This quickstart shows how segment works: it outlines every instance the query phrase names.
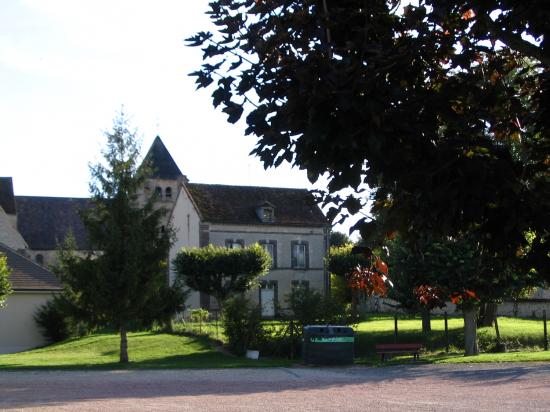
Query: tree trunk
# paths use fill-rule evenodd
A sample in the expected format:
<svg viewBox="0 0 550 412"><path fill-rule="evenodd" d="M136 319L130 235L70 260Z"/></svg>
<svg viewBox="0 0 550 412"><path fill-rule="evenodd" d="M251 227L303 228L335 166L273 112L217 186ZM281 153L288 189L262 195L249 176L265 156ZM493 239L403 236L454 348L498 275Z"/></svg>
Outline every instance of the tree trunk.
<svg viewBox="0 0 550 412"><path fill-rule="evenodd" d="M480 315L478 321L478 327L489 327L493 325L497 314L498 304L493 302L488 302L483 304L481 308Z"/></svg>
<svg viewBox="0 0 550 412"><path fill-rule="evenodd" d="M425 332L430 332L431 330L431 317L430 312L428 309L424 308L422 310L421 308L422 326L422 331Z"/></svg>
<svg viewBox="0 0 550 412"><path fill-rule="evenodd" d="M356 318L357 314L358 296L357 297L358 294L356 289L352 289L351 292L352 292L351 307L351 314L354 320Z"/></svg>
<svg viewBox="0 0 550 412"><path fill-rule="evenodd" d="M465 356L474 356L479 354L479 351L477 339L477 323L476 321L477 309L475 305L470 303L471 304L464 304L462 309L464 318L464 336L465 352Z"/></svg>
<svg viewBox="0 0 550 412"><path fill-rule="evenodd" d="M173 333L173 323L172 319L166 319L163 323L164 331L166 331L168 333Z"/></svg>
<svg viewBox="0 0 550 412"><path fill-rule="evenodd" d="M119 362L122 363L127 363L129 362L128 355L127 334L127 332L125 326L121 326L119 332L120 330L120 338L121 336L120 345L120 355Z"/></svg>

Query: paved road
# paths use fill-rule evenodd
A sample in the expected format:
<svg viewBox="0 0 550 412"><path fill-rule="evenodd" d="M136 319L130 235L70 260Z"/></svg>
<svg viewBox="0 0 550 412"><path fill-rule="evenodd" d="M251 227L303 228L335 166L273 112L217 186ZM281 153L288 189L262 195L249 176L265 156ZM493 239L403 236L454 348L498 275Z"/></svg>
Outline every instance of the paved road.
<svg viewBox="0 0 550 412"><path fill-rule="evenodd" d="M490 411L550 411L550 364L532 364L442 365L416 365L379 368L362 367L338 368L292 368L154 371L50 371L0 372L0 409L104 411L108 410L259 411L361 411L365 410L386 411Z"/></svg>

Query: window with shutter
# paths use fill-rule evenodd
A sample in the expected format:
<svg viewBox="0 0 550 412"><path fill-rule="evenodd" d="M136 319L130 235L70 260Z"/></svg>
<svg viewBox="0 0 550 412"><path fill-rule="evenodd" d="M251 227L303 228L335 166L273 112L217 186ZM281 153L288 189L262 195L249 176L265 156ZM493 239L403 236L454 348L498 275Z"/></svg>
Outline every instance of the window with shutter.
<svg viewBox="0 0 550 412"><path fill-rule="evenodd" d="M259 243L270 255L272 260L271 268L276 268L277 266L277 241L273 240L260 240Z"/></svg>
<svg viewBox="0 0 550 412"><path fill-rule="evenodd" d="M299 269L307 269L309 262L308 250L308 246L307 242L303 241L293 241L291 244L291 264L292 268Z"/></svg>
<svg viewBox="0 0 550 412"><path fill-rule="evenodd" d="M242 239L235 240L233 239L226 239L225 244L226 247L230 249L240 249L244 248L244 240Z"/></svg>

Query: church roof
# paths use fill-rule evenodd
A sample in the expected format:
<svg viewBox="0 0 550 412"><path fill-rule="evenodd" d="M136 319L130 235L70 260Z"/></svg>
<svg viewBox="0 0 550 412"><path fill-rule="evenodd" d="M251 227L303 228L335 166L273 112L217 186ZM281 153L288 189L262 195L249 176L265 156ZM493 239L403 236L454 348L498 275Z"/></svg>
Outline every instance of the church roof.
<svg viewBox="0 0 550 412"><path fill-rule="evenodd" d="M0 177L0 205L6 214L15 214L15 205L13 189L13 183L11 177Z"/></svg>
<svg viewBox="0 0 550 412"><path fill-rule="evenodd" d="M0 253L4 254L7 258L8 267L11 271L9 278L13 291L35 290L50 291L57 290L61 290L62 286L56 276L52 272L20 254L0 242Z"/></svg>
<svg viewBox="0 0 550 412"><path fill-rule="evenodd" d="M159 136L156 136L143 162L145 163L149 162L148 166L152 169L152 178L176 180L183 175Z"/></svg>
<svg viewBox="0 0 550 412"><path fill-rule="evenodd" d="M324 226L328 223L325 217L306 189L301 189L241 186L202 184L194 184L188 183L186 185L198 208L205 222L233 224L266 225L311 226ZM260 220L256 212L257 206L269 203L274 208L274 217L273 222L265 223Z"/></svg>
<svg viewBox="0 0 550 412"><path fill-rule="evenodd" d="M55 250L64 240L68 233L72 232L79 250L88 250L87 234L78 211L88 208L91 200L82 198L43 197L27 196L16 196L18 230L32 250Z"/></svg>

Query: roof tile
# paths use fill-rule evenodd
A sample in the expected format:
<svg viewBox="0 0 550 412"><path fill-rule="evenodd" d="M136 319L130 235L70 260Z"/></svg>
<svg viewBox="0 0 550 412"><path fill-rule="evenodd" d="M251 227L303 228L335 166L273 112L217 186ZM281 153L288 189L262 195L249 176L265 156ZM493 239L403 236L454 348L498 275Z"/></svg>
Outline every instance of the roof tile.
<svg viewBox="0 0 550 412"><path fill-rule="evenodd" d="M186 185L198 208L205 222L217 223L261 225L316 226L327 226L327 220L306 189L277 188L246 186L214 185L210 184L190 184ZM263 223L256 214L256 208L267 203L272 205L274 209L274 219L272 223Z"/></svg>
<svg viewBox="0 0 550 412"><path fill-rule="evenodd" d="M62 285L54 274L50 271L13 250L0 242L0 253L4 254L7 258L8 267L11 271L9 278L13 291L29 290L46 291L54 291L62 289Z"/></svg>
<svg viewBox="0 0 550 412"><path fill-rule="evenodd" d="M18 230L32 250L55 250L65 239L70 231L74 236L78 249L83 250L89 249L87 234L80 216L79 212L91 206L90 199L79 198L44 197L26 196L16 196Z"/></svg>

